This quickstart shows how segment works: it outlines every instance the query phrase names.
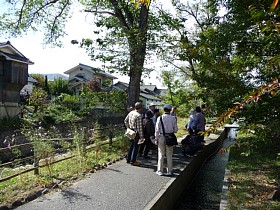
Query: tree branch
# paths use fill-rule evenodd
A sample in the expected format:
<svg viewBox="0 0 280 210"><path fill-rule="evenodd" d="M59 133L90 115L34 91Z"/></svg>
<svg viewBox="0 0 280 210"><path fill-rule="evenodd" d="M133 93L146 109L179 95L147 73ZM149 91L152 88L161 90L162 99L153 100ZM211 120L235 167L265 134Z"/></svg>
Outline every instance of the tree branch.
<svg viewBox="0 0 280 210"><path fill-rule="evenodd" d="M55 32L55 30L56 27L55 26L58 19L63 13L63 12L69 3L69 0L67 0L63 6L63 7L60 11L58 15L55 16L52 26L50 32L51 30L50 38L51 36L51 40L54 36ZM53 2L55 2L54 0Z"/></svg>
<svg viewBox="0 0 280 210"><path fill-rule="evenodd" d="M84 12L94 13L98 14L96 13L101 14L107 14L117 17L117 15L115 13L107 11L98 11L97 8L94 12L94 10L84 10Z"/></svg>
<svg viewBox="0 0 280 210"><path fill-rule="evenodd" d="M121 10L118 6L118 1L114 0L110 0L111 3L115 11L116 16L118 19L121 25L122 26L128 29L129 29L129 27L125 20L124 15L123 15Z"/></svg>
<svg viewBox="0 0 280 210"><path fill-rule="evenodd" d="M123 1L119 2L122 4L122 7L124 10L125 15L127 20L130 27L132 27L134 22L134 18L128 7L128 6L127 2L125 6Z"/></svg>

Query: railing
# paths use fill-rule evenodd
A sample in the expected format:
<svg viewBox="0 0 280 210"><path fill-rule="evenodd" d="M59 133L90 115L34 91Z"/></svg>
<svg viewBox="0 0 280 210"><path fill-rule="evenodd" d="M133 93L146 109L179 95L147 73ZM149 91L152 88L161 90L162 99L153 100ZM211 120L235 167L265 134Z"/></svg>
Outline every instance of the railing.
<svg viewBox="0 0 280 210"><path fill-rule="evenodd" d="M71 150L76 147L72 145L68 147L56 148L54 151L54 155L46 157L43 159L39 159L34 155L29 156L22 158L16 159L12 161L1 164L0 165L0 169L5 167L9 167L15 165L19 163L25 163L29 161L33 162L33 167L26 169L22 171L6 177L2 178L0 178L0 183L8 180L31 171L34 171L34 174L39 174L39 168L46 167L47 165L51 165L62 161L67 160L76 156L77 155L70 153L72 152L64 152L70 149ZM108 135L106 137L103 132L101 136L99 136L101 142L97 145L100 146L108 144L112 146L113 142L114 131L119 130L123 128L121 125L115 125L112 129L112 125L111 124L109 129L108 126L105 126L94 130L96 131L104 131L104 130L108 131ZM30 143L25 143L3 148L0 148L0 153L17 148L20 148L28 146L34 151L34 145L31 141ZM92 144L86 144L87 140L90 140L88 139L83 139L83 145L87 151L93 150L96 146L95 141L94 139ZM53 139L43 139L40 141L74 141L74 138L55 138ZM53 160L47 164L38 164L41 162L48 159L52 159L53 158L56 160ZM66 157L60 158L57 155L62 152L66 153Z"/></svg>

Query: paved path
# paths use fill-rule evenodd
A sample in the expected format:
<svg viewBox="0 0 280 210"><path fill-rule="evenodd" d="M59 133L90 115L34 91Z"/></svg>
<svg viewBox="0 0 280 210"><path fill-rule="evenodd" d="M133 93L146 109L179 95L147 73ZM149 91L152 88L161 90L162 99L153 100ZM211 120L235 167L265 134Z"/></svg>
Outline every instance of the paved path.
<svg viewBox="0 0 280 210"><path fill-rule="evenodd" d="M175 179L188 164L193 159L185 157L181 154L181 149L179 145L174 149L173 162L174 174L172 177L166 176L159 176L155 173L157 161L157 154L154 150L154 153L150 159L139 159L142 163L142 167L136 167L126 163L125 159L117 162L104 169L92 174L88 177L72 185L72 186L57 192L52 192L36 199L17 208L19 210L42 210L46 209L67 210L77 209L84 210L121 210L125 209L142 210L159 192L171 179Z"/></svg>

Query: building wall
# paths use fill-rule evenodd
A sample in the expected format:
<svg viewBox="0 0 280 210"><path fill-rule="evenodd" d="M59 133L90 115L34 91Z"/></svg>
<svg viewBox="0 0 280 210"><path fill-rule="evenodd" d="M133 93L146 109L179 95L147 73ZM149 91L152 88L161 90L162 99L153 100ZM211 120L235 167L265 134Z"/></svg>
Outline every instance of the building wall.
<svg viewBox="0 0 280 210"><path fill-rule="evenodd" d="M7 118L12 118L17 116L20 117L21 110L21 106L17 103L7 102L3 102L5 103L0 102L0 119Z"/></svg>

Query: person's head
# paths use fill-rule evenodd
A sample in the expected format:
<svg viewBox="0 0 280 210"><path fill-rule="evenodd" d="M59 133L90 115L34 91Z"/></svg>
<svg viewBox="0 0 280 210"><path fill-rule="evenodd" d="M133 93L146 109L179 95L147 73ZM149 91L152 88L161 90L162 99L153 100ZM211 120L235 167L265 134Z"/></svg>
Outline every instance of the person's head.
<svg viewBox="0 0 280 210"><path fill-rule="evenodd" d="M131 107L127 108L128 113L129 112L133 110L133 109L132 105Z"/></svg>
<svg viewBox="0 0 280 210"><path fill-rule="evenodd" d="M135 105L135 109L139 112L141 112L142 108L142 103L140 102L136 102Z"/></svg>
<svg viewBox="0 0 280 210"><path fill-rule="evenodd" d="M193 109L192 109L189 111L190 115L194 115L195 114L195 110Z"/></svg>
<svg viewBox="0 0 280 210"><path fill-rule="evenodd" d="M195 108L196 112L201 112L201 108L202 107L198 106Z"/></svg>
<svg viewBox="0 0 280 210"><path fill-rule="evenodd" d="M160 116L160 112L159 109L156 108L154 111L154 113L156 117Z"/></svg>
<svg viewBox="0 0 280 210"><path fill-rule="evenodd" d="M145 115L145 118L150 119L153 117L153 113L152 112L148 110Z"/></svg>
<svg viewBox="0 0 280 210"><path fill-rule="evenodd" d="M171 109L172 112L176 112L176 106L172 107L172 111Z"/></svg>
<svg viewBox="0 0 280 210"><path fill-rule="evenodd" d="M164 107L164 112L166 113L170 113L170 112L172 108L173 107L169 104L165 104Z"/></svg>
<svg viewBox="0 0 280 210"><path fill-rule="evenodd" d="M153 110L154 112L156 105L153 103L152 103L149 105L149 109Z"/></svg>

